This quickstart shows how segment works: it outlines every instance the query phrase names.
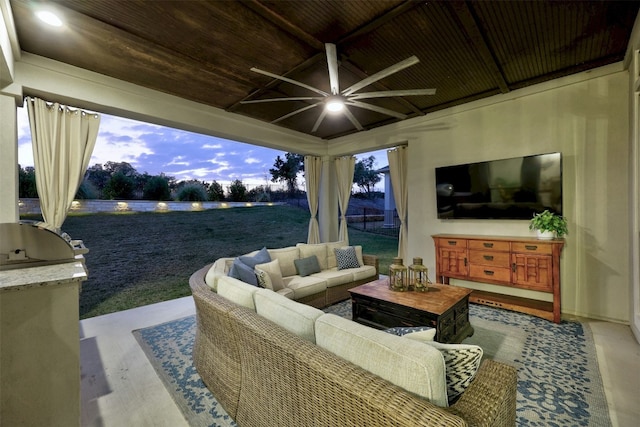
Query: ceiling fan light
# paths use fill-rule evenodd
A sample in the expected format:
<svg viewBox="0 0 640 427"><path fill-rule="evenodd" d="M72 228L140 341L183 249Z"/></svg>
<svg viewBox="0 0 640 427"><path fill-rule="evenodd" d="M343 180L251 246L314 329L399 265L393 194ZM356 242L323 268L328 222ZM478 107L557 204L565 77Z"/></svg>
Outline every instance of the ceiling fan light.
<svg viewBox="0 0 640 427"><path fill-rule="evenodd" d="M327 100L326 105L326 110L331 113L336 113L341 112L344 108L344 103L342 99L335 98Z"/></svg>
<svg viewBox="0 0 640 427"><path fill-rule="evenodd" d="M58 27L62 26L62 21L57 15L50 11L46 10L43 10L36 12L36 16L42 21L46 23L51 26Z"/></svg>

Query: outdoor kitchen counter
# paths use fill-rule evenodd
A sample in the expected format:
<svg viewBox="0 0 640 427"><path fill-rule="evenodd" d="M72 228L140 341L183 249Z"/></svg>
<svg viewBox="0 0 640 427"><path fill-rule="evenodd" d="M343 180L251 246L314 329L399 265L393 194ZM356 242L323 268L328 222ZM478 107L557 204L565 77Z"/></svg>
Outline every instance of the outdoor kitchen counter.
<svg viewBox="0 0 640 427"><path fill-rule="evenodd" d="M36 266L0 271L0 373L0 424L10 426L80 426L80 391L79 304L80 284L88 277L81 258L76 257L67 262L52 265Z"/></svg>
<svg viewBox="0 0 640 427"><path fill-rule="evenodd" d="M35 287L49 286L72 282L80 282L87 279L87 274L81 259L77 259L77 261L36 267L27 267L10 270L0 271L0 292L18 290Z"/></svg>

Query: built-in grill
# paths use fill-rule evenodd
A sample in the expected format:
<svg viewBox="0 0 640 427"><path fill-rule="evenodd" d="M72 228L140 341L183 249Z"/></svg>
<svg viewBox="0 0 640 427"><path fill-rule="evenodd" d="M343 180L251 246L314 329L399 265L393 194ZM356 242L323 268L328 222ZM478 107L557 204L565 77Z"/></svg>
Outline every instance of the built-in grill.
<svg viewBox="0 0 640 427"><path fill-rule="evenodd" d="M46 228L42 222L28 221L24 221L16 223L0 223L0 271L78 261L84 262L84 256L78 256L89 252L81 240L74 240L66 233L62 232L58 233Z"/></svg>

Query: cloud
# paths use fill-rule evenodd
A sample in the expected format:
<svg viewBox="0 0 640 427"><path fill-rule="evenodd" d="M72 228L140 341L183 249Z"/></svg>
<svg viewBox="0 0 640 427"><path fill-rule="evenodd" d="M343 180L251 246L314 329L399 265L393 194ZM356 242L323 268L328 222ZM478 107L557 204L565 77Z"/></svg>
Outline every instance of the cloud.
<svg viewBox="0 0 640 427"><path fill-rule="evenodd" d="M269 169L273 167L276 157L284 158L285 152L224 139L131 120L108 115L101 114L100 129L90 164L113 162L128 162L140 173L173 176L177 181L195 179L208 182L215 180L225 186L237 178L250 188L257 185L271 185L273 189L279 187L270 181ZM28 117L26 108L18 108L18 159L22 167L34 166ZM375 165L377 169L387 165L385 150L355 156L359 159L375 154L377 160Z"/></svg>

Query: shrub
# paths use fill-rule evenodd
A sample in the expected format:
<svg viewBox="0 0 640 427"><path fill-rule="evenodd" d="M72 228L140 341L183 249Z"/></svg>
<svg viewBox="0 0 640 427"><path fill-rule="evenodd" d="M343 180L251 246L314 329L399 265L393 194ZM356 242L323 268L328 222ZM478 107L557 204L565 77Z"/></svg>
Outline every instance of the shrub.
<svg viewBox="0 0 640 427"><path fill-rule="evenodd" d="M247 201L247 190L245 185L239 180L235 180L230 184L229 189L229 197L231 201L238 202Z"/></svg>
<svg viewBox="0 0 640 427"><path fill-rule="evenodd" d="M224 201L225 199L224 192L223 188L221 184L214 180L209 187L208 192L208 200L213 201Z"/></svg>
<svg viewBox="0 0 640 427"><path fill-rule="evenodd" d="M207 194L203 186L198 184L187 184L180 188L178 191L176 198L179 201L207 201Z"/></svg>
<svg viewBox="0 0 640 427"><path fill-rule="evenodd" d="M169 186L168 179L162 176L151 176L148 180L144 186L143 191L143 199L148 200L154 200L163 201L170 200L171 196Z"/></svg>
<svg viewBox="0 0 640 427"><path fill-rule="evenodd" d="M118 199L125 200L132 199L135 185L135 180L121 172L116 172L111 177L107 183L103 191L104 198L110 200Z"/></svg>

